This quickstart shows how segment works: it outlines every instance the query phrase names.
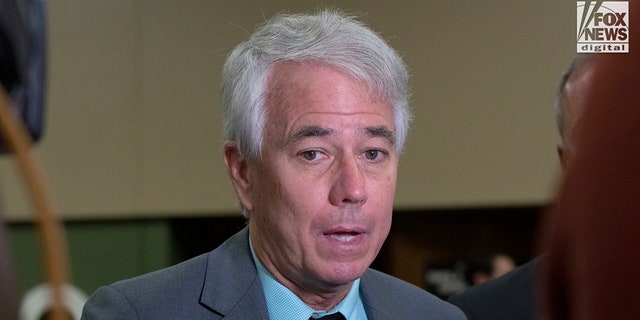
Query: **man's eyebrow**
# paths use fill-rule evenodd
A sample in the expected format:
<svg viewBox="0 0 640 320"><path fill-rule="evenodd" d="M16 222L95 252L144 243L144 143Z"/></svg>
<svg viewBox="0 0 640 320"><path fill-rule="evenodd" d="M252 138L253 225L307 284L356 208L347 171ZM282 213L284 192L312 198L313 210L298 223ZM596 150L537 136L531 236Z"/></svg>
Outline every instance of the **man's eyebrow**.
<svg viewBox="0 0 640 320"><path fill-rule="evenodd" d="M300 128L291 135L287 140L287 144L291 145L296 143L306 138L313 137L324 137L331 134L335 131L332 129L319 126L305 126ZM395 145L396 141L395 133L391 130L390 130L385 126L376 126L372 127L367 127L363 129L370 137L377 138L382 138L388 141L390 144Z"/></svg>
<svg viewBox="0 0 640 320"><path fill-rule="evenodd" d="M286 144L294 144L303 139L310 137L324 137L330 135L334 131L331 129L318 126L305 126L300 128L291 135L288 140Z"/></svg>
<svg viewBox="0 0 640 320"><path fill-rule="evenodd" d="M385 126L377 126L375 127L366 127L365 130L371 137L380 137L386 139L390 144L395 145L396 141L396 137L394 131L390 130Z"/></svg>

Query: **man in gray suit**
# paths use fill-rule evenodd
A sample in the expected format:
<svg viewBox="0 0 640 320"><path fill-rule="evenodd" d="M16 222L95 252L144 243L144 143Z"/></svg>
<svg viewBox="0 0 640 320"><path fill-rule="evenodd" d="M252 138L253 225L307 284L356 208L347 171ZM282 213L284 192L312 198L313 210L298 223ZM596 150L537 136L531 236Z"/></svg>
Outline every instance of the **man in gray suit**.
<svg viewBox="0 0 640 320"><path fill-rule="evenodd" d="M375 33L353 18L332 10L309 15L279 15L267 21L247 40L233 50L225 63L223 74L224 161L243 213L248 219L248 226L211 252L169 268L99 288L84 307L83 319L284 319L308 320L325 316L329 319L465 319L460 310L417 287L369 268L390 231L398 162L409 126L408 77L405 65L396 52Z"/></svg>

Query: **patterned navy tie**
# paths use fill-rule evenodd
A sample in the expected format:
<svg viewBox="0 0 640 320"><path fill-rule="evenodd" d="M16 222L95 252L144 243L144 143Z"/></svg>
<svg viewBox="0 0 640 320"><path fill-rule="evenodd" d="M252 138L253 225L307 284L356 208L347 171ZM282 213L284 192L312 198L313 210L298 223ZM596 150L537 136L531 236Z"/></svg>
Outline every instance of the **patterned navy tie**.
<svg viewBox="0 0 640 320"><path fill-rule="evenodd" d="M314 318L312 317L308 320L346 320L346 319L340 312L336 312L338 313L335 313L323 316L319 318Z"/></svg>

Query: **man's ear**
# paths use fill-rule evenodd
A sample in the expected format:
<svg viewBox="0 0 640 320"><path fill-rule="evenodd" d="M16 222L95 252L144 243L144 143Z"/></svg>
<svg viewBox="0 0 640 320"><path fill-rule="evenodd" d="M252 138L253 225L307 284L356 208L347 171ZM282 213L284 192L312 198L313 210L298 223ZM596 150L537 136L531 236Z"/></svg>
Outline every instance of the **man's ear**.
<svg viewBox="0 0 640 320"><path fill-rule="evenodd" d="M224 144L224 159L227 172L231 180L233 187L238 198L241 203L246 209L250 211L253 209L252 196L253 185L248 173L248 166L249 164L247 160L240 152L237 147L236 143L232 141L229 141Z"/></svg>
<svg viewBox="0 0 640 320"><path fill-rule="evenodd" d="M559 158L560 164L563 171L566 169L567 161L567 156L566 151L562 145L558 145L557 147L557 151Z"/></svg>

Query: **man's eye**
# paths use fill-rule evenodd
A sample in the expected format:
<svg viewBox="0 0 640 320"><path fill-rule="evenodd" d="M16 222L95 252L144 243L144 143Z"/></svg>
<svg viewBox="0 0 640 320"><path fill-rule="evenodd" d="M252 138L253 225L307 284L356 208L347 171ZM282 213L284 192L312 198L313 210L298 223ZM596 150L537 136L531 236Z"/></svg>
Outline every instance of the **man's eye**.
<svg viewBox="0 0 640 320"><path fill-rule="evenodd" d="M379 150L371 149L373 150L369 150L365 151L365 155L366 159L370 160L374 160L378 159L381 155L382 152Z"/></svg>
<svg viewBox="0 0 640 320"><path fill-rule="evenodd" d="M302 153L302 155L306 160L311 161L316 160L319 154L317 151L313 150L309 150Z"/></svg>

